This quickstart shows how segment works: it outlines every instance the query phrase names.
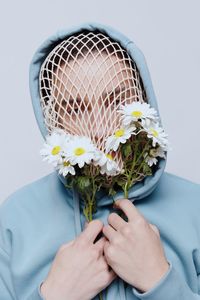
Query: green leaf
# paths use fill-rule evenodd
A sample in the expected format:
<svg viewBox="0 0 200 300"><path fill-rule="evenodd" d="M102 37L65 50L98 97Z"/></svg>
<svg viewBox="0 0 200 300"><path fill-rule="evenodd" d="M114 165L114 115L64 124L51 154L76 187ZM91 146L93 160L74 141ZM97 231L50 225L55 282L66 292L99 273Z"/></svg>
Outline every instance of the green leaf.
<svg viewBox="0 0 200 300"><path fill-rule="evenodd" d="M120 179L116 180L117 185L121 187L122 187L126 184L126 180L124 179L125 180L118 178Z"/></svg>
<svg viewBox="0 0 200 300"><path fill-rule="evenodd" d="M131 146L129 142L125 143L127 144L123 144L122 149L122 153L125 158L129 156L130 156L130 155L132 151Z"/></svg>
<svg viewBox="0 0 200 300"><path fill-rule="evenodd" d="M78 188L82 191L84 191L84 190L89 188L91 186L91 182L89 178L85 176L79 176L78 178L77 176L77 180L76 184Z"/></svg>
<svg viewBox="0 0 200 300"><path fill-rule="evenodd" d="M147 175L152 175L152 170L150 166L146 163L146 164L143 165L143 173L145 173Z"/></svg>
<svg viewBox="0 0 200 300"><path fill-rule="evenodd" d="M107 193L111 196L113 196L117 193L116 192L113 188L112 186L110 189L109 187L109 192Z"/></svg>

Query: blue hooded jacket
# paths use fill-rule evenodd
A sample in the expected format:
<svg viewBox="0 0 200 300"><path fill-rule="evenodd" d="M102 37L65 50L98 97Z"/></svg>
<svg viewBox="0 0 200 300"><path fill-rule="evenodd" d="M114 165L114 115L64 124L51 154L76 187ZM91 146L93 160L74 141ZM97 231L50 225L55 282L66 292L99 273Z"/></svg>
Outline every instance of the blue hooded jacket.
<svg viewBox="0 0 200 300"><path fill-rule="evenodd" d="M85 220L82 210L84 204L75 190L65 188L65 179L55 171L48 175L32 183L25 186L14 193L3 202L0 208L0 300L43 300L39 288L41 283L46 278L56 253L61 245L75 239L83 229ZM167 159L160 159L154 174L135 184L129 191L129 198L148 221L159 228L161 240L170 266L168 271L153 288L145 293L141 293L118 277L103 292L104 300L132 300L136 299L157 300L200 300L200 186L190 181L164 171ZM50 51L60 42L67 37L84 29L92 31L97 30L107 34L113 39L120 43L122 47L126 49L136 63L142 79L149 104L158 111L158 108L149 73L144 56L133 41L111 27L95 23L85 23L67 30L59 31L44 42L35 53L30 66L30 87L33 106L36 118L43 137L47 134L40 105L39 84L39 74L41 65ZM97 211L94 215L93 219L101 219L106 225L108 215L113 209L113 198L100 192L97 196ZM122 198L124 194L120 191L116 194L115 199Z"/></svg>

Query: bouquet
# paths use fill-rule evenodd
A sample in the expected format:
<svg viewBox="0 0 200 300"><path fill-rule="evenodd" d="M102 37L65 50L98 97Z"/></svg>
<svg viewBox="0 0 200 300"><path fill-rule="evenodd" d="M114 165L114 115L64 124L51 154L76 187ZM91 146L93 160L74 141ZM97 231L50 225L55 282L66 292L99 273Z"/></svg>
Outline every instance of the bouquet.
<svg viewBox="0 0 200 300"><path fill-rule="evenodd" d="M116 192L121 188L124 192L124 197L128 199L128 192L131 186L148 176L152 175L154 167L160 158L166 158L166 153L169 149L168 136L160 125L158 115L155 109L146 103L142 103L138 101L130 104L121 105L118 111L122 121L116 131L105 139L105 150L98 149L88 136L79 136L68 134L63 130L57 128L47 137L43 148L40 152L44 159L54 166L57 171L67 179L66 187L70 188L75 187L84 201L84 214L88 222L91 221L93 216L97 209L95 197L97 192L102 188L106 190L109 195L114 196Z"/></svg>

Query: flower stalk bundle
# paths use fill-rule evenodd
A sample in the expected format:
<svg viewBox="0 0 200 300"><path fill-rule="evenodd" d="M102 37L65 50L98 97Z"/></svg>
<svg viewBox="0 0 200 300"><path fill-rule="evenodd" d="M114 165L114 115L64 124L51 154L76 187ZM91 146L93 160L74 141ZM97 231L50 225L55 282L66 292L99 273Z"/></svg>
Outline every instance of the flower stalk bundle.
<svg viewBox="0 0 200 300"><path fill-rule="evenodd" d="M60 129L55 129L51 134L47 136L44 146L40 153L46 161L52 164L67 180L66 187L75 187L84 200L84 214L88 222L91 221L94 213L96 212L96 193L102 188L107 191L109 195L114 196L118 189L124 190L124 197L128 199L128 192L130 187L147 176L152 175L153 169L157 163L159 158L166 158L166 153L169 149L169 145L167 135L159 124L159 119L156 110L146 103L136 102L129 104L121 105L118 111L122 120L119 127L113 134L105 139L105 152L97 148L88 136L77 136L66 133ZM116 155L120 157L121 165L115 159Z"/></svg>

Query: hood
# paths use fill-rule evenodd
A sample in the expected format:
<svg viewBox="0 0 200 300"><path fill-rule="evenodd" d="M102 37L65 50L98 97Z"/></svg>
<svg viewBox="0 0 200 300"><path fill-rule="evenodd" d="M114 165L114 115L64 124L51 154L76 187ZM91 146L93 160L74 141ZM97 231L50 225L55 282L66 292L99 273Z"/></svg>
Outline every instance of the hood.
<svg viewBox="0 0 200 300"><path fill-rule="evenodd" d="M129 54L135 62L139 71L147 97L148 103L157 110L159 117L160 117L158 106L151 79L144 55L141 51L135 44L135 43L123 34L110 26L91 22L93 23L84 23L78 26L67 29L60 30L58 31L43 42L41 46L36 51L31 62L29 72L29 82L31 98L35 116L43 138L47 135L47 130L45 126L42 110L40 104L39 81L39 75L41 66L47 56L56 45L69 36L84 30L94 31L97 30L108 35L122 46ZM160 158L157 164L154 172L152 176L148 176L142 181L135 184L129 191L129 199L133 201L141 199L147 196L155 189L164 170L166 163L166 159ZM100 191L96 198L101 198L101 201L97 201L99 206L106 205L113 202L113 198L103 195ZM120 192L115 195L116 199L123 197L123 192ZM62 182L67 183L62 175L58 175ZM162 125L161 120L160 123Z"/></svg>
<svg viewBox="0 0 200 300"><path fill-rule="evenodd" d="M47 56L56 45L69 36L84 30L94 31L97 30L108 35L122 46L129 54L135 62L141 77L146 94L148 103L157 110L159 116L160 116L158 107L146 61L142 53L132 40L113 28L112 27L96 23L85 23L78 26L58 31L47 39L37 50L34 55L30 65L29 76L30 94L31 92L32 103L36 119L43 138L48 134L47 130L45 126L42 110L40 105L39 76L41 66ZM166 163L166 159L160 158L155 168L153 175L149 176L132 186L129 190L129 194L128 196L129 200L133 201L142 199L148 196L156 187L164 171ZM82 200L75 189L72 190L66 189L66 196L68 196L74 201L74 217L76 233L77 237L81 233L82 229L81 222L81 214L80 209ZM97 206L104 206L113 204L113 197L109 196L101 190L97 194L96 200ZM126 296L124 282L120 277L118 277L119 297L122 300L126 300ZM123 198L123 191L119 191L114 197L114 200L121 198ZM57 173L57 174L64 185L66 182L65 178ZM161 120L160 121L160 125L162 125Z"/></svg>

